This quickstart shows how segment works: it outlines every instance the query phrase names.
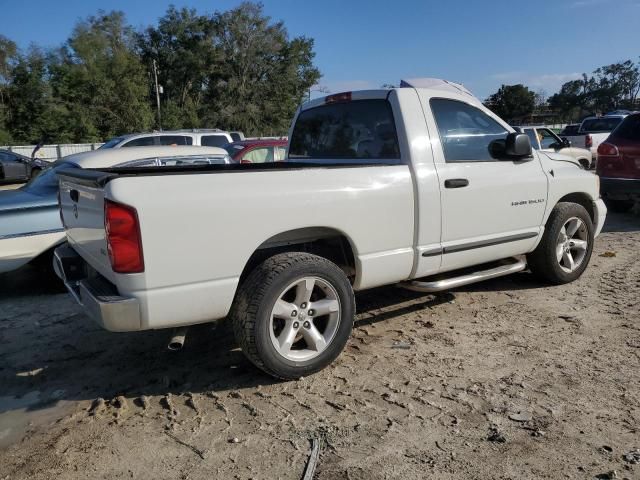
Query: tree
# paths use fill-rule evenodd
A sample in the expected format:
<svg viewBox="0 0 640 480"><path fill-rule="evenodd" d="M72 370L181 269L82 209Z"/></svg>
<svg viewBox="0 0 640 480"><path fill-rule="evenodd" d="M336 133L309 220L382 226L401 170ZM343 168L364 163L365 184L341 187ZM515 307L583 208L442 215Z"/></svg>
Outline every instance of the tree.
<svg viewBox="0 0 640 480"><path fill-rule="evenodd" d="M287 31L281 22L271 23L270 18L264 15L262 4L243 3L238 7L226 12L213 14L212 19L221 56L221 60L212 71L207 85L206 98L200 109L201 118L206 125L260 134L282 134L286 132L296 108L304 98L307 92L320 79L320 73L313 65L313 40L301 36L289 41Z"/></svg>
<svg viewBox="0 0 640 480"><path fill-rule="evenodd" d="M101 141L114 135L150 129L153 116L148 99L149 85L148 75L135 51L135 37L133 29L126 23L123 12L115 12L101 13L78 23L66 44L58 53L57 61L52 61L52 84L55 95L64 109L65 138L75 141Z"/></svg>
<svg viewBox="0 0 640 480"><path fill-rule="evenodd" d="M11 142L11 136L8 130L8 123L10 119L9 115L10 111L7 104L8 100L8 92L11 75L11 70L13 65L17 59L17 47L15 43L3 35L0 35L0 145Z"/></svg>
<svg viewBox="0 0 640 480"><path fill-rule="evenodd" d="M508 122L519 122L533 112L535 105L536 94L528 88L520 83L516 85L502 85L499 90L488 98L485 103L494 113Z"/></svg>
<svg viewBox="0 0 640 480"><path fill-rule="evenodd" d="M210 18L196 14L196 10L184 8L178 11L174 6L170 6L165 15L160 19L157 27L149 27L137 37L144 64L150 66L154 59L159 66L158 83L163 86L163 128L173 128L198 127L200 123L198 111L212 71L220 61L220 53L214 33L214 25Z"/></svg>

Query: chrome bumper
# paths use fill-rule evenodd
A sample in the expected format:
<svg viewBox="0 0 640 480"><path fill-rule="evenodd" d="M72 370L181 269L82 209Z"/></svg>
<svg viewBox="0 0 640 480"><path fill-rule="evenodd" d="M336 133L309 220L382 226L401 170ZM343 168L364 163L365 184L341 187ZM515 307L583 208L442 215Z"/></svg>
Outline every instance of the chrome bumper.
<svg viewBox="0 0 640 480"><path fill-rule="evenodd" d="M85 310L88 315L104 328L110 331L119 332L140 330L141 323L139 301L134 298L120 296L115 286L101 276L88 276L89 268L85 261L70 246L66 244L57 248L54 252L53 268L56 274L64 283L68 291Z"/></svg>

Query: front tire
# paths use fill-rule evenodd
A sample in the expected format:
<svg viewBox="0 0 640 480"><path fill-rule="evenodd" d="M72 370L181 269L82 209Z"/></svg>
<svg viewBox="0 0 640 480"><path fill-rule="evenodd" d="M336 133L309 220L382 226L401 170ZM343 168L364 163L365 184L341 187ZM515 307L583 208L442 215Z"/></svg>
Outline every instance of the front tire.
<svg viewBox="0 0 640 480"><path fill-rule="evenodd" d="M346 275L337 265L322 257L306 253L294 252L275 255L262 263L251 272L240 287L230 314L236 339L248 359L255 365L270 375L283 379L296 379L319 371L334 361L342 351L351 333L355 311L355 300L351 285Z"/></svg>
<svg viewBox="0 0 640 480"><path fill-rule="evenodd" d="M538 277L553 284L563 284L571 282L580 277L586 268L592 254L594 238L594 229L592 221L588 213L584 207L574 203L563 202L556 205L547 222L542 240L533 252L527 255L527 260L530 270Z"/></svg>

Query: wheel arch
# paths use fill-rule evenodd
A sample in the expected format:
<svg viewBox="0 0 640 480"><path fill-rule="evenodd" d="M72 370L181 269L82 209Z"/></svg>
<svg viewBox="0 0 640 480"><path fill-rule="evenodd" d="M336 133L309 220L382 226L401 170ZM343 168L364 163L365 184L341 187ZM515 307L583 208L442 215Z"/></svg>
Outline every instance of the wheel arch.
<svg viewBox="0 0 640 480"><path fill-rule="evenodd" d="M587 193L581 192L575 192L566 195L559 199L556 205L559 203L566 202L575 203L583 206L588 213L594 225L597 223L596 213L592 198Z"/></svg>
<svg viewBox="0 0 640 480"><path fill-rule="evenodd" d="M333 262L345 271L345 273L353 283L357 275L357 250L353 241L346 233L333 227L319 226L292 229L273 235L261 243L254 251L245 264L241 277L241 281L260 263L270 257L279 253L298 251L312 253L327 259Z"/></svg>

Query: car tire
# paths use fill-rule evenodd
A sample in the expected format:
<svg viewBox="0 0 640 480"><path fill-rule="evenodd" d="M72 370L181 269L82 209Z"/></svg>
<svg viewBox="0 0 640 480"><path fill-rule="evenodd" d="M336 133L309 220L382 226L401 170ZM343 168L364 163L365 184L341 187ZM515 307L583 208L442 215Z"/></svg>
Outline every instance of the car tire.
<svg viewBox="0 0 640 480"><path fill-rule="evenodd" d="M588 265L593 250L594 236L594 228L592 220L585 208L579 204L566 202L561 202L556 205L548 219L542 239L534 251L527 255L527 262L532 273L542 280L555 284L563 284L571 282L580 277Z"/></svg>
<svg viewBox="0 0 640 480"><path fill-rule="evenodd" d="M241 284L230 313L235 337L247 358L255 365L270 375L282 379L295 379L312 374L324 368L335 360L342 351L351 333L355 312L355 299L351 285L345 273L331 261L309 253L289 252L270 257L255 268Z"/></svg>
<svg viewBox="0 0 640 480"><path fill-rule="evenodd" d="M618 213L625 213L631 210L635 202L632 200L617 200L607 199L606 202L607 207L612 211Z"/></svg>

